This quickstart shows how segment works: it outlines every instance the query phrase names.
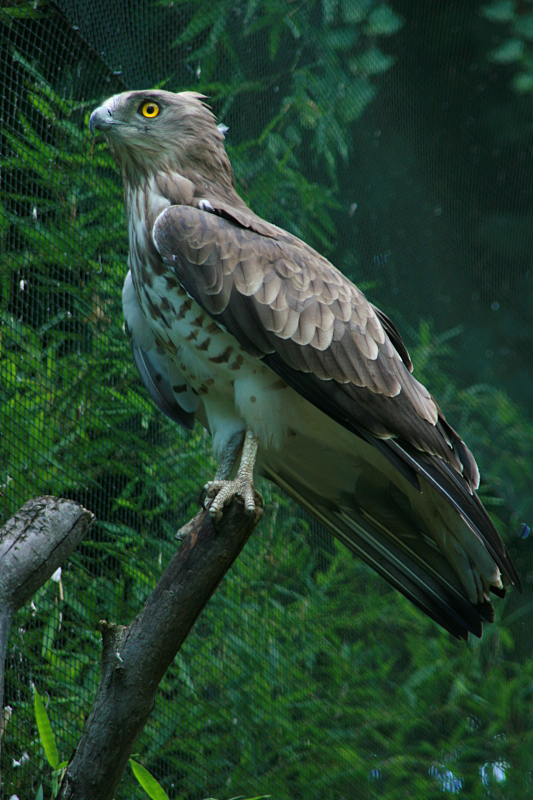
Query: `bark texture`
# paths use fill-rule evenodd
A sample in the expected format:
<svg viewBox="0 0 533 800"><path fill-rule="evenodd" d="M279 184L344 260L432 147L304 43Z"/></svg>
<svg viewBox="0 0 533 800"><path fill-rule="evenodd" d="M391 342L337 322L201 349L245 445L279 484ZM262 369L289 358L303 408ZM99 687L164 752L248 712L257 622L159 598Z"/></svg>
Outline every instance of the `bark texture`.
<svg viewBox="0 0 533 800"><path fill-rule="evenodd" d="M77 502L50 496L44 496L28 501L0 530L0 709L3 709L4 669L10 627L15 612L32 597L35 593L68 558L88 531L95 516Z"/></svg>
<svg viewBox="0 0 533 800"><path fill-rule="evenodd" d="M235 499L225 512L221 521L214 523L208 511L202 511L180 530L181 547L172 559L139 616L127 627L102 621L100 625L103 639L102 675L96 698L81 738L65 772L58 797L63 800L111 800L136 742L153 708L158 685L200 613L249 538L260 516L260 499L257 495L258 511L253 518L245 513L242 502Z"/></svg>

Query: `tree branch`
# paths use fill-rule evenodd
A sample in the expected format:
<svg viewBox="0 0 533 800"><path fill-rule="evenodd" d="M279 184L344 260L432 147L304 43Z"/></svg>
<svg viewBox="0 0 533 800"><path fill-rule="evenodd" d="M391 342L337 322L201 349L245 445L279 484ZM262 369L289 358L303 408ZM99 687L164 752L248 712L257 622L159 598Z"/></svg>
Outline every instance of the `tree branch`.
<svg viewBox="0 0 533 800"><path fill-rule="evenodd" d="M0 562L2 566L0 573L0 710L3 708L4 668L8 637L12 619L15 613L50 577L67 559L88 531L94 519L94 515L74 501L47 496L29 500L0 530Z"/></svg>
<svg viewBox="0 0 533 800"><path fill-rule="evenodd" d="M102 675L96 698L77 748L67 767L58 796L62 800L111 800L137 740L153 708L158 685L200 613L249 538L262 513L259 507L253 519L245 513L242 502L236 499L225 511L221 521L215 524L207 511L202 511L180 531L183 541L138 617L127 627L102 621L103 651Z"/></svg>

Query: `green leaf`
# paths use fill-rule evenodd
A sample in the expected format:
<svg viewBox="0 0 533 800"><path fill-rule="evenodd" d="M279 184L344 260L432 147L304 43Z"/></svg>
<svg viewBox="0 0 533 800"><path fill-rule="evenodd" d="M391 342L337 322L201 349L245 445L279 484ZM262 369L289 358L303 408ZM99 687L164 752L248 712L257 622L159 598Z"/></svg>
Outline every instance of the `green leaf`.
<svg viewBox="0 0 533 800"><path fill-rule="evenodd" d="M213 6L209 7L204 6L200 8L196 14L174 43L174 46L194 39L202 33L214 23L218 16L218 12L214 3Z"/></svg>
<svg viewBox="0 0 533 800"><path fill-rule="evenodd" d="M44 14L37 9L32 7L30 4L26 3L20 7L14 6L3 9L3 12L15 19L21 20L30 19L43 19Z"/></svg>
<svg viewBox="0 0 533 800"><path fill-rule="evenodd" d="M132 759L128 759L135 777L141 786L152 800L169 800L168 795L158 781L153 777L149 771L137 762Z"/></svg>
<svg viewBox="0 0 533 800"><path fill-rule="evenodd" d="M530 72L516 74L511 82L511 86L516 92L521 94L533 92L533 73Z"/></svg>
<svg viewBox="0 0 533 800"><path fill-rule="evenodd" d="M491 21L498 22L510 22L514 17L515 11L514 7L515 5L514 0L496 0L496 1L487 6L481 7L481 14Z"/></svg>
<svg viewBox="0 0 533 800"><path fill-rule="evenodd" d="M256 796L252 798L246 798L246 800L269 800L270 797L271 799L271 795L259 795L261 796ZM237 800L237 798L234 799Z"/></svg>
<svg viewBox="0 0 533 800"><path fill-rule="evenodd" d="M533 13L528 13L520 16L514 23L513 27L516 34L525 38L529 40L533 40Z"/></svg>
<svg viewBox="0 0 533 800"><path fill-rule="evenodd" d="M57 769L59 765L59 756L54 735L51 726L49 718L43 702L35 686L33 686L34 696L34 706L35 716L39 733L40 740L44 750L46 758L49 764L53 769Z"/></svg>
<svg viewBox="0 0 533 800"><path fill-rule="evenodd" d="M322 0L322 13L325 26L333 24L334 23L338 4L337 0Z"/></svg>
<svg viewBox="0 0 533 800"><path fill-rule="evenodd" d="M378 47L373 47L352 58L349 63L351 71L355 73L361 73L365 75L371 75L384 72L394 65L395 60L393 56L383 53Z"/></svg>
<svg viewBox="0 0 533 800"><path fill-rule="evenodd" d="M341 15L344 22L351 23L359 23L364 20L374 0L357 0L357 3L352 0L341 0Z"/></svg>
<svg viewBox="0 0 533 800"><path fill-rule="evenodd" d="M398 15L387 5L381 5L373 10L368 19L364 32L368 35L380 36L396 34L402 28L403 24L402 18Z"/></svg>
<svg viewBox="0 0 533 800"><path fill-rule="evenodd" d="M35 800L44 800L43 785L42 787L42 783L39 787L35 796Z"/></svg>
<svg viewBox="0 0 533 800"><path fill-rule="evenodd" d="M489 59L495 62L505 64L512 63L521 59L524 53L524 42L519 39L509 39L504 42L489 54Z"/></svg>

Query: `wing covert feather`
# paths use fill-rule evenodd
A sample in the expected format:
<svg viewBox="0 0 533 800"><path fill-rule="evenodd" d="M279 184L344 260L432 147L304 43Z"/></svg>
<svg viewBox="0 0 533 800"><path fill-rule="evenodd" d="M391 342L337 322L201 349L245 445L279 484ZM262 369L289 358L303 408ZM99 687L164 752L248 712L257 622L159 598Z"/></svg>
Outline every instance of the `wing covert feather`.
<svg viewBox="0 0 533 800"><path fill-rule="evenodd" d="M394 324L366 299L363 293L322 256L295 237L263 221L261 232L254 230L252 222L244 228L222 216L188 206L171 206L163 211L154 224L154 241L165 263L174 270L185 289L210 314L216 316L250 354L262 358L294 388L312 402L320 380L321 409L346 424L350 421L378 437L399 437L419 450L443 458L476 489L478 479L477 468L466 447L440 415L438 407L426 388L411 375L412 364Z"/></svg>

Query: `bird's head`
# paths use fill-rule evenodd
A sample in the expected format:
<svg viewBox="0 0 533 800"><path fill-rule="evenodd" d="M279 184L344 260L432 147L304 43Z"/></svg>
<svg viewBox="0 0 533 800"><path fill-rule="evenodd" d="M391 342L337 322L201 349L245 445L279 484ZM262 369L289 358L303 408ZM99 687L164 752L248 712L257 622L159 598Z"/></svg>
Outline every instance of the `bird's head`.
<svg viewBox="0 0 533 800"><path fill-rule="evenodd" d="M173 170L185 173L192 170L201 176L205 173L224 179L229 177L233 185L233 176L224 145L224 136L217 126L215 116L203 101L203 96L194 92L175 93L159 90L123 92L111 97L91 113L89 124L91 133L101 130L107 138L110 148L126 179L135 182L144 178L153 172Z"/></svg>

